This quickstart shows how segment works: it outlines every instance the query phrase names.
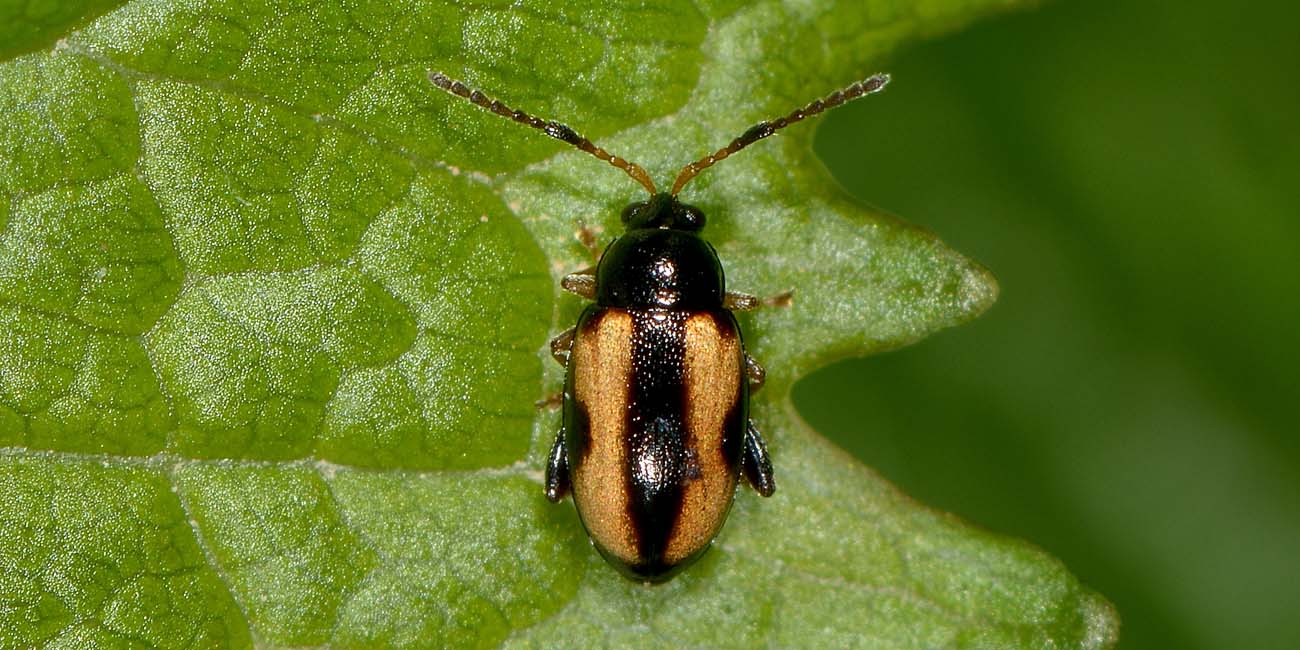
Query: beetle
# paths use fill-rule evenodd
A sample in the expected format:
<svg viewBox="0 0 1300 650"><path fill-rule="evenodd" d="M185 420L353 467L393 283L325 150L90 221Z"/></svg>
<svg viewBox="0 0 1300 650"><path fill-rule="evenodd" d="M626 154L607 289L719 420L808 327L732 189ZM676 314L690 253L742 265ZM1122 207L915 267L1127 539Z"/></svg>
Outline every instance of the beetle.
<svg viewBox="0 0 1300 650"><path fill-rule="evenodd" d="M775 492L773 470L763 438L748 415L749 395L763 385L765 370L747 353L734 313L780 302L726 290L723 269L713 247L699 235L707 220L700 209L677 200L681 189L702 170L789 125L850 100L878 92L889 82L889 75L876 74L773 121L759 122L717 152L684 166L669 192L659 192L645 169L609 153L564 124L518 111L437 71L428 75L434 86L506 118L540 130L624 171L648 191L649 199L630 203L620 215L626 231L607 246L595 267L565 275L560 286L594 303L584 309L575 326L551 340L551 354L566 370L562 401L562 423L547 458L544 494L553 503L572 493L578 515L594 546L609 563L634 581L663 582L703 555L726 519L741 473L757 493L767 498Z"/></svg>

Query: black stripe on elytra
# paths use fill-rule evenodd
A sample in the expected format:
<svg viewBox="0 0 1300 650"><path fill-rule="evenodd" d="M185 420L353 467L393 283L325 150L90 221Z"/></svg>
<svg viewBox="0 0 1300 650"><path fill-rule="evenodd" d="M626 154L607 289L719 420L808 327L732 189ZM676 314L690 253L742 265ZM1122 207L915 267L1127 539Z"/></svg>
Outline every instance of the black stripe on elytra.
<svg viewBox="0 0 1300 650"><path fill-rule="evenodd" d="M635 568L650 576L667 570L662 563L670 535L681 510L683 476L686 460L685 395L685 324L692 312L659 310L632 310L632 357L626 429L628 506L630 518L637 537L639 554L648 566Z"/></svg>

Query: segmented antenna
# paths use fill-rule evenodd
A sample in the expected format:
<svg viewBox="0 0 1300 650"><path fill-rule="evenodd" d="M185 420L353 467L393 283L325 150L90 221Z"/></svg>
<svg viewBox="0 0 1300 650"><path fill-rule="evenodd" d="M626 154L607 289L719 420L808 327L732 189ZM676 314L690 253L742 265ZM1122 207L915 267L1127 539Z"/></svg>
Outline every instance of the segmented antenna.
<svg viewBox="0 0 1300 650"><path fill-rule="evenodd" d="M817 100L774 121L764 121L756 124L723 148L706 157L693 162L684 167L676 178L671 193L675 197L685 185L701 171L738 152L751 144L767 137L779 130L806 118L860 97L875 93L883 89L890 79L889 74L876 74L862 81L853 84L822 99Z"/></svg>
<svg viewBox="0 0 1300 650"><path fill-rule="evenodd" d="M461 82L450 78L440 72L429 72L429 79L435 86L449 93L465 99L498 115L540 130L552 137L572 145L622 170L639 183L653 196L657 190L652 180L643 168L636 164L611 154L598 146L566 125L555 121L545 120L521 111L515 110L475 89L470 88Z"/></svg>

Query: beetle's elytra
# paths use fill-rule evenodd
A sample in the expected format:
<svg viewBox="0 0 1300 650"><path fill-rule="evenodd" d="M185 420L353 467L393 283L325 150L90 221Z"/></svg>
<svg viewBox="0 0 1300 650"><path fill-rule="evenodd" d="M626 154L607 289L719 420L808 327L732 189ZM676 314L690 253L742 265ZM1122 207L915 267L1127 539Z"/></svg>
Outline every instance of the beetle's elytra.
<svg viewBox="0 0 1300 650"><path fill-rule="evenodd" d="M628 205L621 217L627 231L608 245L595 266L564 277L563 288L592 301L574 326L551 341L552 354L566 369L562 423L546 463L545 496L555 503L571 492L582 523L596 548L609 563L636 581L665 582L707 550L728 515L740 473L762 497L775 491L772 467L762 438L748 415L749 394L761 387L765 371L746 352L733 310L751 310L768 301L726 290L723 269L712 246L698 234L705 224L703 212L676 199L679 192L698 172L797 121L884 88L889 75L874 75L778 119L757 124L717 152L683 167L670 192L660 193L644 168L608 153L562 123L544 120L511 108L438 72L429 74L433 85L500 115L543 131L622 170L648 190L649 199Z"/></svg>

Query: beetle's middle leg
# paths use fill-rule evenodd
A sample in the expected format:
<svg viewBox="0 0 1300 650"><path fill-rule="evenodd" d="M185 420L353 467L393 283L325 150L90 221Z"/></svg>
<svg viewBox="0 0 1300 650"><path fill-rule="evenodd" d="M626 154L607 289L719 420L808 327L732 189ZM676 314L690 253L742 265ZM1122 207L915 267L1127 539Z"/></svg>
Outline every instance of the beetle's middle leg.
<svg viewBox="0 0 1300 650"><path fill-rule="evenodd" d="M565 437L565 431L562 426L557 434L549 455L545 475L545 496L552 502L559 502L570 490L570 480Z"/></svg>
<svg viewBox="0 0 1300 650"><path fill-rule="evenodd" d="M751 394L762 388L765 382L766 370L755 359L746 352L745 355L745 372Z"/></svg>
<svg viewBox="0 0 1300 650"><path fill-rule="evenodd" d="M554 360L563 367L567 367L576 330L576 326L565 331L553 338L550 342L550 350Z"/></svg>
<svg viewBox="0 0 1300 650"><path fill-rule="evenodd" d="M552 356L560 366L567 368L569 358L576 330L574 326L553 338L550 342L550 351ZM563 396L562 392L556 392L535 403L536 408L541 409L559 408L563 403Z"/></svg>
<svg viewBox="0 0 1300 650"><path fill-rule="evenodd" d="M733 311L752 311L762 307L789 307L793 302L793 289L765 298L739 292L727 291L724 297L723 304L724 308Z"/></svg>

